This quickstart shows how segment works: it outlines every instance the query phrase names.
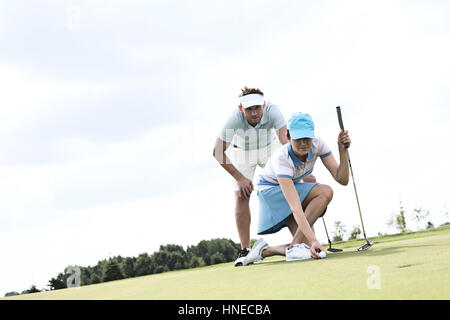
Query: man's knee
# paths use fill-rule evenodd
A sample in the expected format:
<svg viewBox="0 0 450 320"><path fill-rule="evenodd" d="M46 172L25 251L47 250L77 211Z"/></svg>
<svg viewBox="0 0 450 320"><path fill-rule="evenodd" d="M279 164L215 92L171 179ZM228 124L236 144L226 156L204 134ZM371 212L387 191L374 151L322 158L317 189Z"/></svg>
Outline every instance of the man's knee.
<svg viewBox="0 0 450 320"><path fill-rule="evenodd" d="M249 204L250 198L245 198L242 196L240 196L239 191L235 191L235 199L236 205L245 206L247 206Z"/></svg>
<svg viewBox="0 0 450 320"><path fill-rule="evenodd" d="M236 204L236 213L239 214L246 214L248 211L249 213L249 198L246 199L242 197L239 197L238 193L236 192L235 196Z"/></svg>

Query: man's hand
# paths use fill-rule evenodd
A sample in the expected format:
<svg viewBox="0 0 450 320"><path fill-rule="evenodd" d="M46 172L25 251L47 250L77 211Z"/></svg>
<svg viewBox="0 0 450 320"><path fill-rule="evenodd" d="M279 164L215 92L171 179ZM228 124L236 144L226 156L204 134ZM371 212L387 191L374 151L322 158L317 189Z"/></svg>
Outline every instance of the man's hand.
<svg viewBox="0 0 450 320"><path fill-rule="evenodd" d="M287 138L287 127L286 125L284 126L278 130L276 132L277 135L280 143L283 145L289 142L289 140Z"/></svg>
<svg viewBox="0 0 450 320"><path fill-rule="evenodd" d="M316 179L314 175L311 174L307 176L302 179L304 181L302 182L315 183L316 181Z"/></svg>
<svg viewBox="0 0 450 320"><path fill-rule="evenodd" d="M350 146L351 142L349 135L347 130L343 131L341 130L338 137L338 144L339 150L344 150Z"/></svg>
<svg viewBox="0 0 450 320"><path fill-rule="evenodd" d="M315 241L313 241L310 248L311 256L318 259L320 258L319 254L316 251L316 250L325 251L321 245L316 239Z"/></svg>
<svg viewBox="0 0 450 320"><path fill-rule="evenodd" d="M237 180L237 182L239 189L239 197L242 198L247 199L249 198L251 193L253 190L253 182L244 176L243 176Z"/></svg>

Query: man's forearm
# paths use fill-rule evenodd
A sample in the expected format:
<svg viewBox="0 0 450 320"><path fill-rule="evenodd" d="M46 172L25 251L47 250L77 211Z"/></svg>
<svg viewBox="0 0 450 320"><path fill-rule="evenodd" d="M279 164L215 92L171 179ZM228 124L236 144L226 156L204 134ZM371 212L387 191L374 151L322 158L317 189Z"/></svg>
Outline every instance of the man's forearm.
<svg viewBox="0 0 450 320"><path fill-rule="evenodd" d="M219 138L217 138L214 146L213 153L214 158L218 161L221 166L235 179L237 180L243 177L242 173L235 167L227 156L225 152L228 148L230 144L229 142L225 142Z"/></svg>
<svg viewBox="0 0 450 320"><path fill-rule="evenodd" d="M215 156L216 159L223 168L236 180L237 180L243 177L242 173L234 166L224 152L223 154L222 152L222 157L220 160L219 158Z"/></svg>
<svg viewBox="0 0 450 320"><path fill-rule="evenodd" d="M289 140L287 138L287 130L286 126L283 126L283 127L276 131L280 144L284 145L285 144L289 142Z"/></svg>
<svg viewBox="0 0 450 320"><path fill-rule="evenodd" d="M233 164L221 164L221 165L236 181L242 178L243 176L243 174L237 169L236 168Z"/></svg>
<svg viewBox="0 0 450 320"><path fill-rule="evenodd" d="M281 145L283 145L289 142L290 141L286 138L288 137L279 136L279 141Z"/></svg>

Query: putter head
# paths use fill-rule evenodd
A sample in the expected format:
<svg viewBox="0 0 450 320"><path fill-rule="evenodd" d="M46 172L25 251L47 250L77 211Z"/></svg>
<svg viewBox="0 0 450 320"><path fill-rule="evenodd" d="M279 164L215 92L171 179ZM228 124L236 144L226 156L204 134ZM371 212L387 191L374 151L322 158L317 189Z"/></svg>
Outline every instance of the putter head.
<svg viewBox="0 0 450 320"><path fill-rule="evenodd" d="M342 249L334 248L329 247L328 249L327 247L327 251L332 252L342 252L343 250Z"/></svg>
<svg viewBox="0 0 450 320"><path fill-rule="evenodd" d="M373 241L367 241L365 244L357 249L359 251L364 251L369 249L374 243Z"/></svg>

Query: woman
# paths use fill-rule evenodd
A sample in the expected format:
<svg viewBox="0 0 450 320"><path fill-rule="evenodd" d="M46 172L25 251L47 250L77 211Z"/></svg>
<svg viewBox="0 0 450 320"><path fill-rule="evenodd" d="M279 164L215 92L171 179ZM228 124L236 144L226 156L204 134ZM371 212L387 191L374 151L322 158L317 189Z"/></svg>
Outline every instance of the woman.
<svg viewBox="0 0 450 320"><path fill-rule="evenodd" d="M350 146L351 141L347 131L340 131L338 138L338 145L340 156L340 164L337 163L328 146L322 139L314 136L314 124L310 115L298 112L289 119L287 135L289 142L278 149L268 161L258 182L258 194L260 210L258 234L268 234L275 233L287 226L293 237L291 244L270 247L261 237L255 244L245 260L246 265L273 255L285 255L287 261L304 259L313 257L319 258L319 251L326 252L316 238L313 228L315 222L325 211L333 196L333 191L330 186L322 184L300 182L303 178L312 173L316 159L320 157L323 163L336 181L342 185L347 185L349 180L349 171L347 153L345 149Z"/></svg>

